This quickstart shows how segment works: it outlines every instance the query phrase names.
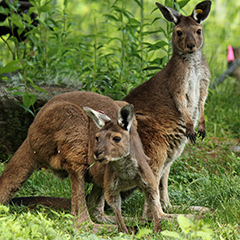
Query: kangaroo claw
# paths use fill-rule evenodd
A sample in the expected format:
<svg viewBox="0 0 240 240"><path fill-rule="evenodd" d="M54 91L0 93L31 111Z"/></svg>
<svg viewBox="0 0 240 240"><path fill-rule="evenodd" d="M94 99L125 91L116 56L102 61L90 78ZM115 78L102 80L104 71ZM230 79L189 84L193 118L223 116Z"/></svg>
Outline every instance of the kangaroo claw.
<svg viewBox="0 0 240 240"><path fill-rule="evenodd" d="M204 139L206 134L205 131L199 130L198 133L198 137L201 138L202 141Z"/></svg>
<svg viewBox="0 0 240 240"><path fill-rule="evenodd" d="M186 133L186 136L189 140L190 138L190 140L193 144L196 143L196 136L197 136L196 132L192 132L194 133Z"/></svg>

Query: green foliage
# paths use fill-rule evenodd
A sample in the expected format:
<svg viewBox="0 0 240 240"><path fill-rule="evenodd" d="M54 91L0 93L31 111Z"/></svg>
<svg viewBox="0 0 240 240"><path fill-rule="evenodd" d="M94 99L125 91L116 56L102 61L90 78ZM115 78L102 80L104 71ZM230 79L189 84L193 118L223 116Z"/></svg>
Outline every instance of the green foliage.
<svg viewBox="0 0 240 240"><path fill-rule="evenodd" d="M163 219L161 223L164 235L152 233L153 223L147 224L142 222L141 217L144 199L142 193L135 191L123 204L122 208L124 216L130 216L134 218L126 221L127 226L136 226L140 229L138 235L128 235L111 231L103 230L96 235L91 233L91 227L86 225L84 230L79 230L68 224L69 219L68 216L69 212L65 213L60 211L56 212L48 208L41 207L34 211L30 211L23 207L10 207L9 213L7 214L9 219L15 219L17 225L25 226L21 219L25 217L28 225L32 220L34 225L40 212L39 220L39 226L43 220L50 221L49 225L44 225L46 228L55 229L56 240L60 236L71 236L71 239L146 239L154 240L159 239L177 239L207 239L207 236L211 234L211 239L231 239L236 240L240 238L240 225L239 221L240 209L240 176L239 172L240 166L240 157L239 153L234 154L229 148L229 139L208 139L202 142L197 142L194 146L189 144L179 160L175 161L172 166L170 172L169 193L172 205L174 206L170 213L190 214L196 215L197 220L191 221L180 216L177 221L170 221ZM70 183L69 178L63 181L53 176L51 172L47 170L43 170L35 172L19 191L16 196L40 196L71 197L71 192ZM210 212L198 214L189 209L190 206L203 206L211 208ZM5 168L4 164L0 164L0 173ZM86 186L86 191L91 188L91 186ZM211 225L208 219L211 218ZM46 230L47 233L50 237L50 233ZM31 217L27 217L30 213Z"/></svg>
<svg viewBox="0 0 240 240"><path fill-rule="evenodd" d="M71 197L71 193L70 182L69 178L64 180L58 179L60 178L53 177L52 172L43 168L41 171L37 171L33 174L31 178L27 180L26 184L25 182L26 187L20 189L16 196L27 196L31 195L40 196L52 196L69 198Z"/></svg>
<svg viewBox="0 0 240 240"><path fill-rule="evenodd" d="M30 212L18 214L9 214L9 208L0 204L0 231L1 239L5 240L6 239L19 239L17 240L26 239L73 239L68 233L62 231L59 225L54 221L48 218L47 218L46 214L40 213L41 212L35 213L30 213ZM67 226L71 226L71 215L62 215L62 222ZM52 212L57 215L59 214Z"/></svg>
<svg viewBox="0 0 240 240"><path fill-rule="evenodd" d="M227 136L231 136L235 138L239 138L240 136L240 96L239 92L236 91L235 86L235 79L227 78L223 84L217 87L214 91L210 91L206 106L207 118L207 123L209 126L210 133L216 136L223 137Z"/></svg>
<svg viewBox="0 0 240 240"><path fill-rule="evenodd" d="M202 143L198 142L195 146L188 145L186 150L179 160L175 162L171 168L169 192L170 190L170 199L174 200L174 205L180 202L184 204L185 202L185 208L183 208L184 213L189 206L205 206L215 210L205 217L211 217L212 221L211 229L212 228L217 230L214 230L213 239L238 239L240 233L239 229L239 221L238 217L240 213L239 205L240 193L239 185L240 181L239 175L240 163L240 154L234 154L229 148L229 139L224 139L219 142L219 139L209 139Z"/></svg>
<svg viewBox="0 0 240 240"><path fill-rule="evenodd" d="M199 237L204 240L208 240L212 239L213 232L211 228L210 229L211 224L211 220L209 219L204 219L206 220L201 219L195 222L195 223L191 220L181 215L179 215L177 219L180 229L181 227L182 233L182 234L176 233L178 232L170 231L166 230L161 232L162 235L171 237L175 239L183 239L181 240L189 239L193 239L197 237Z"/></svg>
<svg viewBox="0 0 240 240"><path fill-rule="evenodd" d="M43 212L38 212L34 213L29 211L16 214L11 213L8 207L0 205L0 231L1 239L4 240L14 239L19 240L41 239L51 240L55 239L62 240L79 239L84 240L93 239L91 240L112 239L118 240L125 239L133 239L129 236L125 236L122 233L117 236L112 238L99 236L90 232L92 231L90 230L86 232L79 231L73 228L72 223L72 215L64 213L59 213L49 209L49 213ZM85 223L85 227L88 227L89 224ZM105 227L105 232L107 229Z"/></svg>
<svg viewBox="0 0 240 240"><path fill-rule="evenodd" d="M18 84L14 83L16 88L22 85L29 92L28 86L32 84L68 84L86 90L96 91L111 96L116 99L120 99L136 85L139 85L153 74L153 70L159 69L165 65L171 53L169 42L172 25L163 21L160 29L153 31L149 30L156 20L160 20L159 11L155 14L159 16L153 21L144 17L144 9L141 2L137 1L131 2L124 0L117 0L113 2L104 1L100 11L93 10L86 19L89 26L87 31L78 31L78 28L84 28L83 23L79 21L72 22L74 16L70 15L68 8L68 1L65 1L62 9L48 1L35 0L31 2L33 6L28 13L22 16L9 12L8 20L18 27L19 34L27 27L31 30L25 34L28 41L18 42L15 36L8 39L2 38L13 59L17 60L19 72L18 73ZM33 28L30 14L35 11L38 15L39 26ZM162 36L162 40L151 43L150 36L157 33ZM9 59L8 62L12 67L7 72L13 72L17 69L16 64ZM134 15L130 10L140 9L140 14ZM156 56L156 52L161 51L161 57Z"/></svg>
<svg viewBox="0 0 240 240"><path fill-rule="evenodd" d="M9 73L13 72L17 70L21 69L21 65L20 67L19 64L20 60L15 60L10 62L0 69L0 74Z"/></svg>
<svg viewBox="0 0 240 240"><path fill-rule="evenodd" d="M136 236L136 239L139 239L147 235L148 235L153 232L152 230L145 228L141 229L140 229Z"/></svg>
<svg viewBox="0 0 240 240"><path fill-rule="evenodd" d="M137 217L141 217L143 212L142 205L143 207L144 201L144 195L140 190L136 190L135 189L134 194L130 195L125 201L123 207L122 205L122 210L128 215L133 215ZM130 207L134 205L134 208Z"/></svg>

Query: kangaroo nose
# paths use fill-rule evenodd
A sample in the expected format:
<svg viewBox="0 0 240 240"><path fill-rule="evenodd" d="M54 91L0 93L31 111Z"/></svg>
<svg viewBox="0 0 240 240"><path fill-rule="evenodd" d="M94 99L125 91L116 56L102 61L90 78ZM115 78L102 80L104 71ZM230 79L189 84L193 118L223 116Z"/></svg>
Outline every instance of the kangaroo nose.
<svg viewBox="0 0 240 240"><path fill-rule="evenodd" d="M97 158L104 152L101 150L96 150L94 153L96 158Z"/></svg>
<svg viewBox="0 0 240 240"><path fill-rule="evenodd" d="M189 43L188 45L187 43L187 49L188 47L191 51L195 46L195 44Z"/></svg>

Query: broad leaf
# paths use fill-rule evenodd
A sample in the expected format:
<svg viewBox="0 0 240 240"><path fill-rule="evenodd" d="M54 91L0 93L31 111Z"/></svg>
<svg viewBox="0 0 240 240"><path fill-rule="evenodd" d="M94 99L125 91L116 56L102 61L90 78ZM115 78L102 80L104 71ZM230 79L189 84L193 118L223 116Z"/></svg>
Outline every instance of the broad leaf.
<svg viewBox="0 0 240 240"><path fill-rule="evenodd" d="M140 229L136 236L137 240L139 238L141 238L147 235L152 233L153 231L151 229L143 228L144 229Z"/></svg>
<svg viewBox="0 0 240 240"><path fill-rule="evenodd" d="M180 214L177 218L177 220L179 224L179 225L183 232L187 234L192 228L194 224L193 223L191 220L181 215Z"/></svg>
<svg viewBox="0 0 240 240"><path fill-rule="evenodd" d="M36 95L28 93L29 92L25 92L22 98L24 106L26 106L28 108L33 105L34 105L34 102L35 104L37 98Z"/></svg>
<svg viewBox="0 0 240 240"><path fill-rule="evenodd" d="M22 68L20 65L18 65L20 61L21 60L16 60L12 61L6 65L6 66L0 69L0 74L13 72Z"/></svg>
<svg viewBox="0 0 240 240"><path fill-rule="evenodd" d="M165 230L166 231L162 231L161 234L164 236L173 237L171 238L181 239L181 236L176 232Z"/></svg>

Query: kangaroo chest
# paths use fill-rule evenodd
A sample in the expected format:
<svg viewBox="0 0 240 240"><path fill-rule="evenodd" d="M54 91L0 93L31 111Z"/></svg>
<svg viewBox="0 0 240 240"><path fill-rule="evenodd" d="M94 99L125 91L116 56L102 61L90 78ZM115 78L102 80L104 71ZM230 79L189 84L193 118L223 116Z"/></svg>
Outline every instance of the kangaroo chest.
<svg viewBox="0 0 240 240"><path fill-rule="evenodd" d="M118 190L116 189L122 190L126 190L131 189L131 188L136 186L137 185L138 173L139 172L137 160L136 159L132 159L129 157L123 159L118 162L114 162L112 165L112 170L114 171L114 175L113 180L111 186L112 190Z"/></svg>
<svg viewBox="0 0 240 240"><path fill-rule="evenodd" d="M203 69L202 71L201 65L202 65L200 61L190 61L188 71L187 69L185 78L186 84L186 94L187 108L194 124L196 124L199 114L199 110L200 90L200 83L203 76Z"/></svg>
<svg viewBox="0 0 240 240"><path fill-rule="evenodd" d="M136 159L132 158L130 157L132 156L128 156L118 161L114 162L112 166L116 175L119 179L130 180L136 177L138 170L138 164Z"/></svg>

